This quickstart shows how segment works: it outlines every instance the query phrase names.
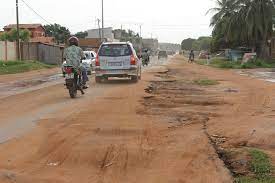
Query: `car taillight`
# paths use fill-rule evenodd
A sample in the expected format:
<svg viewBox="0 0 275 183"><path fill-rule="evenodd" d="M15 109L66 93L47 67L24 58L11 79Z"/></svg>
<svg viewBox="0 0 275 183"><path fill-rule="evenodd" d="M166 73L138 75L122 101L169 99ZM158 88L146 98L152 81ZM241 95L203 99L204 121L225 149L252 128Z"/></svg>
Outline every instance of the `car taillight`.
<svg viewBox="0 0 275 183"><path fill-rule="evenodd" d="M97 55L95 63L96 66L100 66L99 56Z"/></svg>
<svg viewBox="0 0 275 183"><path fill-rule="evenodd" d="M137 64L136 61L135 56L133 55L131 55L131 65L136 65Z"/></svg>
<svg viewBox="0 0 275 183"><path fill-rule="evenodd" d="M67 67L64 68L64 69L67 74L71 74L73 72L73 68Z"/></svg>

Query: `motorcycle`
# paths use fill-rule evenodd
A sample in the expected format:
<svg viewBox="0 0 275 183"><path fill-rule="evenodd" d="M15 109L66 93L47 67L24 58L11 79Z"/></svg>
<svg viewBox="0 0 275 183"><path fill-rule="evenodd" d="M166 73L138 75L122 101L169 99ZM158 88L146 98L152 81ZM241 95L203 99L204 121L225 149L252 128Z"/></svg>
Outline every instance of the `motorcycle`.
<svg viewBox="0 0 275 183"><path fill-rule="evenodd" d="M150 62L150 57L148 56L145 57L145 55L142 59L142 65L144 66L148 66Z"/></svg>
<svg viewBox="0 0 275 183"><path fill-rule="evenodd" d="M148 66L149 62L148 61L143 59L142 61L142 65L145 67L146 66Z"/></svg>
<svg viewBox="0 0 275 183"><path fill-rule="evenodd" d="M81 93L83 95L85 94L83 90L84 90L83 87L84 86L82 82L82 74L79 74L79 70L78 72L73 66L68 65L64 65L65 83L65 85L69 91L69 94L71 98L76 98L78 89Z"/></svg>

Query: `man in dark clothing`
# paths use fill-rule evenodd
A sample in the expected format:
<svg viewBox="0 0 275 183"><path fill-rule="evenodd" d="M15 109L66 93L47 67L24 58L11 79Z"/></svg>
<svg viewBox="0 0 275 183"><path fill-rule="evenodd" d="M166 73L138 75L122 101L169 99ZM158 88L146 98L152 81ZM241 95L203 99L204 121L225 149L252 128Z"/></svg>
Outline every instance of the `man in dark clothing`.
<svg viewBox="0 0 275 183"><path fill-rule="evenodd" d="M191 63L195 62L194 61L195 55L194 56L194 51L192 49L189 54L189 58L188 62Z"/></svg>

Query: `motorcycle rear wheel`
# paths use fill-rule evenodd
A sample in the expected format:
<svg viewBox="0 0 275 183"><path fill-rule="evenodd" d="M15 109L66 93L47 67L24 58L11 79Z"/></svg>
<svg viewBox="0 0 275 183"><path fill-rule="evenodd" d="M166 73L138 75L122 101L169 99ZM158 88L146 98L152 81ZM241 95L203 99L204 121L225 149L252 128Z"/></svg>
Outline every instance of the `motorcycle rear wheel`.
<svg viewBox="0 0 275 183"><path fill-rule="evenodd" d="M70 88L69 90L69 94L71 98L76 98L77 94L77 90L73 88Z"/></svg>

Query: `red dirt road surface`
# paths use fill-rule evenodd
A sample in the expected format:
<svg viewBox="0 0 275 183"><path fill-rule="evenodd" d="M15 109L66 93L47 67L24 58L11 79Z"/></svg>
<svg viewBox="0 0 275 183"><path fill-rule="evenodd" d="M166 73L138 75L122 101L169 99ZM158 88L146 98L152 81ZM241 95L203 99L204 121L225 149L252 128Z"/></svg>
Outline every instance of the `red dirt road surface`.
<svg viewBox="0 0 275 183"><path fill-rule="evenodd" d="M148 69L143 75L142 81L137 84L126 82L110 82L97 85L93 83L85 96L81 96L74 100L69 99L67 92L61 84L11 96L0 99L0 161L0 183L142 183L228 183L233 182L233 175L221 158L221 150L246 147L256 147L266 151L274 160L275 102L274 84L239 75L232 71L220 70L194 64L187 64L182 57L177 56L171 59L168 65ZM195 81L204 79L219 81L217 85L202 85Z"/></svg>

